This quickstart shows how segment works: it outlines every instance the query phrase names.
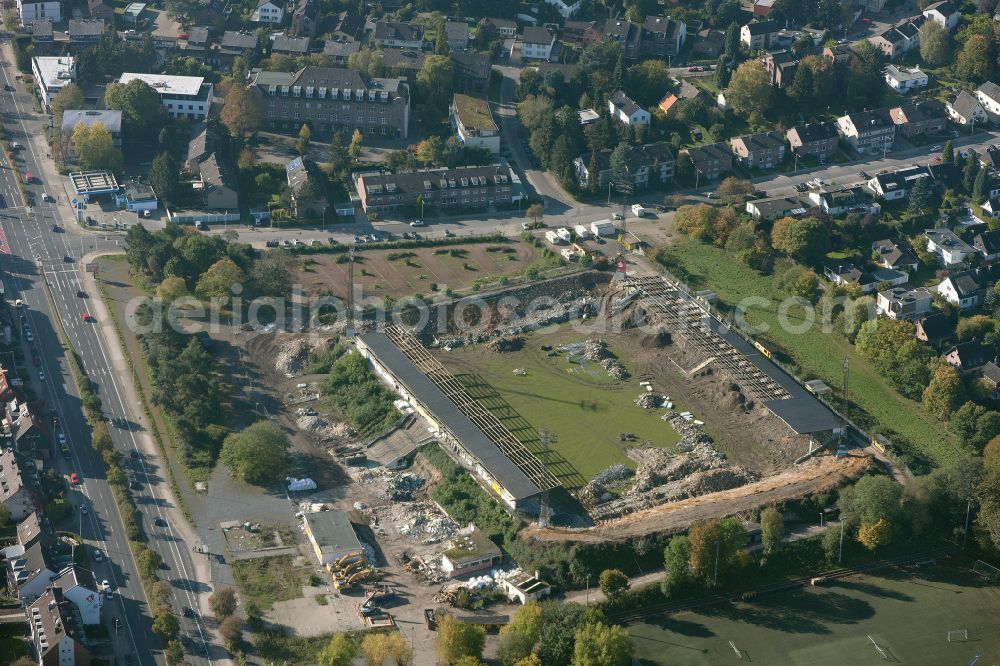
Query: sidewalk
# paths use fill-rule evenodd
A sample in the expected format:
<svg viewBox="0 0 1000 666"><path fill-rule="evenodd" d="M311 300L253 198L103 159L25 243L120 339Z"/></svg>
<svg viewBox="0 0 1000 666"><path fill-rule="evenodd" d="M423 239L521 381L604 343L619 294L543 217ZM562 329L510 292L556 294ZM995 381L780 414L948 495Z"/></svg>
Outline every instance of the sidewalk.
<svg viewBox="0 0 1000 666"><path fill-rule="evenodd" d="M135 433L145 456L153 460L159 459L161 453L145 425L145 414L137 394L130 367L124 353L108 307L104 302L102 293L93 274L85 271L83 277L84 288L90 295L92 313L97 320L117 384L123 398L128 404L128 409L144 427ZM179 508L179 504L170 486L168 475L164 475L156 490L165 502L165 511L168 515L171 528L181 540L183 548L200 543L200 539ZM191 557L195 582L202 583L211 591L212 587L211 565L204 556ZM198 610L201 615L211 617L212 612L208 604L208 593L192 591L198 601ZM84 265L96 260L107 253L90 253L83 258ZM231 664L230 660L212 659L224 666ZM202 623L204 632L209 630L207 623Z"/></svg>

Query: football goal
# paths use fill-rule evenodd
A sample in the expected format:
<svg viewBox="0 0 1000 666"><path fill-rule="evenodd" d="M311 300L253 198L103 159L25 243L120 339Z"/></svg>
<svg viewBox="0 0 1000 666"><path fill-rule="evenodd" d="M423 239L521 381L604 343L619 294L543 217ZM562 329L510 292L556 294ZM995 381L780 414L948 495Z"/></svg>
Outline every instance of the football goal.
<svg viewBox="0 0 1000 666"><path fill-rule="evenodd" d="M948 642L961 642L968 641L968 629L959 629L957 630L951 630L947 632L947 638Z"/></svg>
<svg viewBox="0 0 1000 666"><path fill-rule="evenodd" d="M868 638L871 643L880 656L884 661L889 659L888 655L877 643L872 636L869 635Z"/></svg>
<svg viewBox="0 0 1000 666"><path fill-rule="evenodd" d="M973 572L978 575L995 584L1000 578L1000 569L981 560L976 560L973 567Z"/></svg>

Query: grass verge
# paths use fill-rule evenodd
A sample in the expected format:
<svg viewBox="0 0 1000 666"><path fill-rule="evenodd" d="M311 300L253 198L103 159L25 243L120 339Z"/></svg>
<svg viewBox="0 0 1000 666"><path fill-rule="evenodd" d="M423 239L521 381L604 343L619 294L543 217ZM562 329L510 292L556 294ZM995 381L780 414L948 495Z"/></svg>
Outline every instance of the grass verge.
<svg viewBox="0 0 1000 666"><path fill-rule="evenodd" d="M270 609L273 603L302 597L302 587L307 583L311 570L307 569L295 569L291 555L278 557L237 560L232 562L233 575L244 603L254 603L259 609Z"/></svg>

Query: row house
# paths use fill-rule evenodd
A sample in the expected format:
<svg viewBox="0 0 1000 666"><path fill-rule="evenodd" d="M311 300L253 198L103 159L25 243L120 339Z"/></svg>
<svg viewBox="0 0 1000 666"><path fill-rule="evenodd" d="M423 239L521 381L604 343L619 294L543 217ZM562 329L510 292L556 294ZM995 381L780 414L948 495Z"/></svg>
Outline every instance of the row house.
<svg viewBox="0 0 1000 666"><path fill-rule="evenodd" d="M994 121L1000 120L1000 87L991 81L987 81L980 85L975 94L977 100L982 108L990 119Z"/></svg>
<svg viewBox="0 0 1000 666"><path fill-rule="evenodd" d="M943 0L929 5L923 10L922 14L925 19L938 23L941 27L950 32L954 30L958 25L961 15L957 7L949 0Z"/></svg>
<svg viewBox="0 0 1000 666"><path fill-rule="evenodd" d="M905 239L899 238L897 239L881 239L872 243L872 256L876 264L885 268L896 270L917 271L918 261L914 252Z"/></svg>
<svg viewBox="0 0 1000 666"><path fill-rule="evenodd" d="M492 205L509 205L519 200L522 195L519 187L515 187L516 178L508 165L496 165L432 169L397 173L369 172L353 174L355 189L364 212L385 213L404 206L417 206L419 202L442 208L486 208Z"/></svg>
<svg viewBox="0 0 1000 666"><path fill-rule="evenodd" d="M912 166L892 172L881 173L874 176L867 181L867 187L878 197L886 201L900 200L908 196L909 192L918 180L932 178L931 174L925 166Z"/></svg>
<svg viewBox="0 0 1000 666"><path fill-rule="evenodd" d="M979 92L978 90L975 96L963 90L955 98L946 104L946 110L950 120L961 126L969 125L980 124L987 122L987 114L980 102Z"/></svg>
<svg viewBox="0 0 1000 666"><path fill-rule="evenodd" d="M892 149L895 136L895 124L890 117L888 112L884 109L852 113L838 118L837 123L837 130L840 135L853 149L862 154L884 152Z"/></svg>
<svg viewBox="0 0 1000 666"><path fill-rule="evenodd" d="M890 60L894 59L919 47L920 34L919 30L926 19L922 16L906 19L869 40L871 44L883 52Z"/></svg>
<svg viewBox="0 0 1000 666"><path fill-rule="evenodd" d="M784 50L766 54L762 59L763 63L769 74L771 84L779 89L791 84L798 66L799 60L798 56L792 51L788 50Z"/></svg>
<svg viewBox="0 0 1000 666"><path fill-rule="evenodd" d="M978 376L995 358L995 351L990 347L982 345L978 340L975 339L952 346L941 356L946 362L956 368L961 376L966 377Z"/></svg>
<svg viewBox="0 0 1000 666"><path fill-rule="evenodd" d="M911 137L942 132L947 128L948 117L945 105L936 100L922 100L908 103L889 110L890 117L902 135L906 137Z"/></svg>
<svg viewBox="0 0 1000 666"><path fill-rule="evenodd" d="M575 21L569 20L563 25L561 37L563 41L574 44L579 44L585 46L601 43L602 39L602 25L596 21Z"/></svg>
<svg viewBox="0 0 1000 666"><path fill-rule="evenodd" d="M511 38L516 37L518 30L518 24L513 20L504 18L488 17L484 17L479 21L478 26L479 30L489 35L495 35L501 38Z"/></svg>
<svg viewBox="0 0 1000 666"><path fill-rule="evenodd" d="M59 587L52 587L45 590L26 610L30 626L32 649L40 666L90 666L91 657L83 627L78 624L73 604L66 598Z"/></svg>
<svg viewBox="0 0 1000 666"><path fill-rule="evenodd" d="M407 138L409 129L410 98L408 85L401 79L368 79L356 71L348 69L307 66L295 73L256 71L252 73L250 88L269 126L296 131L306 122L315 130L331 132L340 130L350 135L357 128L364 134Z"/></svg>
<svg viewBox="0 0 1000 666"><path fill-rule="evenodd" d="M742 26L740 33L741 42L752 52L756 52L766 50L770 47L781 29L779 25L773 21L761 21L757 22L752 22Z"/></svg>
<svg viewBox="0 0 1000 666"><path fill-rule="evenodd" d="M393 48L414 49L421 50L424 45L424 28L421 24L407 23L391 21L377 21L374 28L373 39L374 44L380 48L392 47Z"/></svg>
<svg viewBox="0 0 1000 666"><path fill-rule="evenodd" d="M555 43L555 34L546 28L530 26L525 28L520 38L521 46L521 55L522 59L527 59L548 61L551 57L553 47Z"/></svg>
<svg viewBox="0 0 1000 666"><path fill-rule="evenodd" d="M625 162L629 165L628 174L634 188L639 190L654 186L666 185L675 175L675 159L668 145L660 143L630 148ZM596 176L596 188L602 190L610 185L612 177L610 159L613 150L605 149L592 154L584 154L574 159L573 165L577 182L582 189L588 189ZM589 172L596 164L597 174Z"/></svg>
<svg viewBox="0 0 1000 666"><path fill-rule="evenodd" d="M786 137L793 152L800 157L813 156L823 162L837 150L839 138L836 124L831 122L820 122L796 126L788 130Z"/></svg>
<svg viewBox="0 0 1000 666"><path fill-rule="evenodd" d="M644 58L667 59L677 55L686 40L686 23L668 17L660 16L648 16L642 24L615 18L608 19L604 25L602 41L617 41L621 44L623 60L633 64Z"/></svg>
<svg viewBox="0 0 1000 666"><path fill-rule="evenodd" d="M680 152L688 155L692 161L693 167L698 179L703 178L710 180L716 180L724 174L733 171L733 154L728 143L721 142L702 146L689 148Z"/></svg>
<svg viewBox="0 0 1000 666"><path fill-rule="evenodd" d="M785 140L778 132L766 132L757 134L734 137L731 141L732 150L742 164L750 168L763 169L770 169L779 166L784 159L785 149Z"/></svg>

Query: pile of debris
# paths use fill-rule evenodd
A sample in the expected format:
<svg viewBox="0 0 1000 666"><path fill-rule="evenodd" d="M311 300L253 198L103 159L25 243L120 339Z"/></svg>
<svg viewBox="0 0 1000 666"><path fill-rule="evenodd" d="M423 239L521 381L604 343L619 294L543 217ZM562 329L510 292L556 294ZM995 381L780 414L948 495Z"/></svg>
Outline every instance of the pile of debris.
<svg viewBox="0 0 1000 666"><path fill-rule="evenodd" d="M623 464L615 464L598 473L593 480L605 486L610 486L630 478L633 474L632 470Z"/></svg>
<svg viewBox="0 0 1000 666"><path fill-rule="evenodd" d="M448 580L448 576L441 568L439 558L430 558L405 552L397 559L402 567L419 581L431 585L440 584ZM445 588L434 595L433 599L435 603L451 603L457 590L450 593L444 592L449 588Z"/></svg>
<svg viewBox="0 0 1000 666"><path fill-rule="evenodd" d="M499 353L514 352L521 350L525 342L524 338L517 336L505 336L494 339L487 344L487 348L492 351Z"/></svg>
<svg viewBox="0 0 1000 666"><path fill-rule="evenodd" d="M623 380L628 379L630 375L621 362L613 358L606 358L601 361L601 365L608 373L610 377L616 380Z"/></svg>
<svg viewBox="0 0 1000 666"><path fill-rule="evenodd" d="M648 392L640 395L633 402L638 406L644 409L652 409L664 406L668 400L667 396L661 394Z"/></svg>
<svg viewBox="0 0 1000 666"><path fill-rule="evenodd" d="M400 536L417 541L424 545L437 544L450 538L456 534L459 527L433 503L420 501L385 504L369 508L372 519L372 528L391 526Z"/></svg>
<svg viewBox="0 0 1000 666"><path fill-rule="evenodd" d="M390 501L399 501L408 502L414 499L413 493L419 490L425 485L425 481L422 477L409 473L405 473L390 477L385 489L380 494L380 498Z"/></svg>
<svg viewBox="0 0 1000 666"><path fill-rule="evenodd" d="M284 340L278 345L278 349L275 359L275 369L280 373L289 378L300 375L303 371L310 352L314 348L307 337L292 337Z"/></svg>
<svg viewBox="0 0 1000 666"><path fill-rule="evenodd" d="M321 442L341 441L354 437L355 433L348 423L344 422L331 422L324 418L316 415L303 414L296 420L296 424L299 429L312 434Z"/></svg>
<svg viewBox="0 0 1000 666"><path fill-rule="evenodd" d="M613 357L607 347L607 343L601 339L590 339L585 342L581 356L589 360L598 362Z"/></svg>

